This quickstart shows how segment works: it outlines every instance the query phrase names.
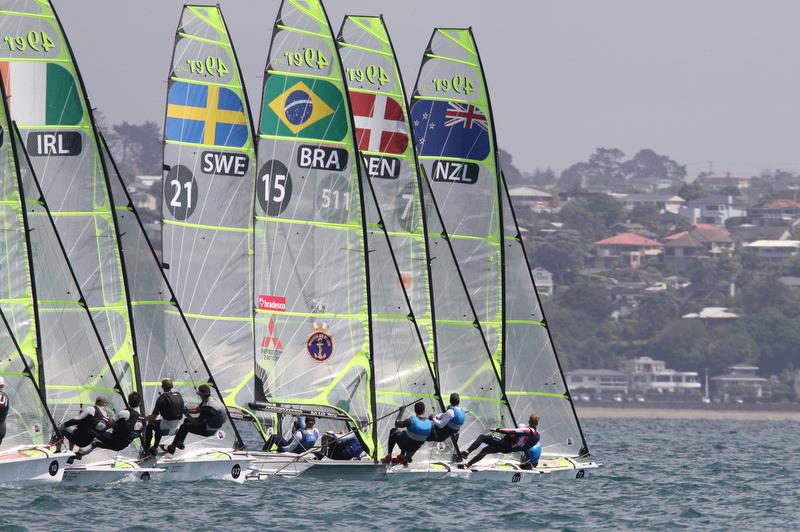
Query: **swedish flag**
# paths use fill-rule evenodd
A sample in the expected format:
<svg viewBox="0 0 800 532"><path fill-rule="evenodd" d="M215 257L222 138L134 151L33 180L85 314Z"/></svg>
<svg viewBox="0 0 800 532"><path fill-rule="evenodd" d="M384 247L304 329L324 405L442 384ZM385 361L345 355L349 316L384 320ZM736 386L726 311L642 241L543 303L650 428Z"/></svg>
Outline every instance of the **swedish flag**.
<svg viewBox="0 0 800 532"><path fill-rule="evenodd" d="M266 81L262 108L261 133L266 135L287 136L324 140L339 141L343 140L348 130L348 118L346 114L342 91L330 82L323 80L311 80L289 76L273 74Z"/></svg>
<svg viewBox="0 0 800 532"><path fill-rule="evenodd" d="M168 97L167 116L165 128L165 138L169 140L199 144L234 147L242 147L247 143L248 137L247 121L242 102L238 95L228 88L175 81L170 87Z"/></svg>

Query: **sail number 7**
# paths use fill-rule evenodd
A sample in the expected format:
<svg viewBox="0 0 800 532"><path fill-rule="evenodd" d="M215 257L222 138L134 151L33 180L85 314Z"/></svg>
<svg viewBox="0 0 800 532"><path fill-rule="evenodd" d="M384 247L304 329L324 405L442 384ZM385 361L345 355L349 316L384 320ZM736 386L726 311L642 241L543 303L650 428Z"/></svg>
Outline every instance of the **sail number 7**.
<svg viewBox="0 0 800 532"><path fill-rule="evenodd" d="M15 36L5 36L3 39L10 51L23 51L30 49L39 52L47 52L56 46L49 35L43 31L29 31L26 36L17 35Z"/></svg>

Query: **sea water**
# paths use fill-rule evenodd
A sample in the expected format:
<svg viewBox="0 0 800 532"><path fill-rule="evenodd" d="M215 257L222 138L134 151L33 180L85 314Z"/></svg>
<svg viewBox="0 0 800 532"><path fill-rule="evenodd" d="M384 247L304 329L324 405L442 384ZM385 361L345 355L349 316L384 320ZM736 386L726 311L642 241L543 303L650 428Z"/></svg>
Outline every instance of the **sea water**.
<svg viewBox="0 0 800 532"><path fill-rule="evenodd" d="M746 422L698 420L588 419L583 424L595 459L604 465L582 479L548 480L532 484L511 484L449 480L422 480L405 484L385 482L329 482L295 479L278 479L241 485L220 481L206 481L188 484L126 483L103 487L85 488L57 486L40 488L0 490L0 530L223 530L234 532L245 530L424 529L454 530L548 529L555 530L635 529L642 530L683 528L729 530L800 529L800 422Z"/></svg>

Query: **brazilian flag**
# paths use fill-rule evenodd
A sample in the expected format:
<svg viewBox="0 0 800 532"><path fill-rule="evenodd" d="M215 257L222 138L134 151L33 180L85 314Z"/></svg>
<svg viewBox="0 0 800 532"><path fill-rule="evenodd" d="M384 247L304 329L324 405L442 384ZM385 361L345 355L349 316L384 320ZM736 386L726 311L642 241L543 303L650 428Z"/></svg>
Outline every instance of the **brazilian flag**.
<svg viewBox="0 0 800 532"><path fill-rule="evenodd" d="M272 74L267 79L264 94L260 126L261 134L280 136L333 141L343 141L348 130L348 121L342 92L333 84L324 80L315 80L277 74Z"/></svg>

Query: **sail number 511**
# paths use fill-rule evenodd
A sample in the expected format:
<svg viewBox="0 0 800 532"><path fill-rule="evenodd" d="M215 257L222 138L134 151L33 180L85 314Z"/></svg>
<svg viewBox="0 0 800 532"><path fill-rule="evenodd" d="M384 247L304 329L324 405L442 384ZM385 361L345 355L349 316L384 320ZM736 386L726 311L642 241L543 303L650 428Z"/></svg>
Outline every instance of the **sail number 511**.
<svg viewBox="0 0 800 532"><path fill-rule="evenodd" d="M455 75L451 79L435 78L432 81L433 87L436 92L448 92L452 90L457 93L461 93L467 95L474 92L474 87L470 79L466 76Z"/></svg>
<svg viewBox="0 0 800 532"><path fill-rule="evenodd" d="M26 36L6 36L2 39L7 43L9 51L23 51L29 49L39 52L46 52L55 47L55 44L47 33L43 31L29 31Z"/></svg>

